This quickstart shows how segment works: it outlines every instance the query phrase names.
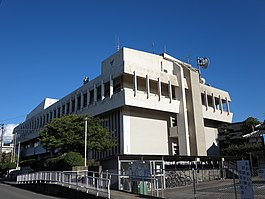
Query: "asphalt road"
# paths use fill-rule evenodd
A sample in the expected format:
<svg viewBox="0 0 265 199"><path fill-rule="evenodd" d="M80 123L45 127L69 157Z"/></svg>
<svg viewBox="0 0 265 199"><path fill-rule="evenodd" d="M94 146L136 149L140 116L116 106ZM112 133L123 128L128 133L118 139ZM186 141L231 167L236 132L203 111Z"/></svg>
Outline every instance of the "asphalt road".
<svg viewBox="0 0 265 199"><path fill-rule="evenodd" d="M54 197L41 194L40 194L33 192L22 189L9 185L0 183L0 199L59 199L59 197Z"/></svg>

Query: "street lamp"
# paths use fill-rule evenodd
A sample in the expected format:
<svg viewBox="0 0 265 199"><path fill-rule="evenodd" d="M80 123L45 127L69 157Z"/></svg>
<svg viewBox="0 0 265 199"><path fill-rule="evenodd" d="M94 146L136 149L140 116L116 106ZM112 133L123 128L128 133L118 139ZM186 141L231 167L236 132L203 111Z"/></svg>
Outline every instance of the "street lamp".
<svg viewBox="0 0 265 199"><path fill-rule="evenodd" d="M18 169L19 168L20 154L20 140L18 143L18 152L17 157L18 155L17 159L17 163L16 168Z"/></svg>
<svg viewBox="0 0 265 199"><path fill-rule="evenodd" d="M84 156L85 160L84 166L87 167L87 122L88 118L86 116L85 121L85 158Z"/></svg>

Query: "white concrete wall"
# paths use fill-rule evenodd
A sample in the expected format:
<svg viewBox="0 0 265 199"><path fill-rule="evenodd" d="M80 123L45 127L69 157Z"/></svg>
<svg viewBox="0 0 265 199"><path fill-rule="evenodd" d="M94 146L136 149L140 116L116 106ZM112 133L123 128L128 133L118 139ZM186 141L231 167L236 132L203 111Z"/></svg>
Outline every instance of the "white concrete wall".
<svg viewBox="0 0 265 199"><path fill-rule="evenodd" d="M219 129L210 127L206 127L204 128L205 134L205 138L206 150L208 150L212 145L214 142L217 146L216 138L217 140L218 134L218 130Z"/></svg>
<svg viewBox="0 0 265 199"><path fill-rule="evenodd" d="M127 111L123 113L125 113L123 121L124 129L123 127L124 135L124 154L139 154L162 155L168 155L168 121L169 117L164 113L159 114L157 111L155 115L150 115L150 112L146 110L147 111L131 108Z"/></svg>

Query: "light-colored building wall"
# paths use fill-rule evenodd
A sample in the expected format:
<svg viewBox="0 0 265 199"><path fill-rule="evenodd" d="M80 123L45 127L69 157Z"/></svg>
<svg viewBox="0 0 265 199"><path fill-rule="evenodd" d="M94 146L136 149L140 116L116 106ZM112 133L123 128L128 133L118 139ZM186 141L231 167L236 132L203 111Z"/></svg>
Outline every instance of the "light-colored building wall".
<svg viewBox="0 0 265 199"><path fill-rule="evenodd" d="M204 127L205 136L205 140L206 150L208 150L213 144L213 142L216 146L217 145L218 131L218 129L216 128L208 127Z"/></svg>
<svg viewBox="0 0 265 199"><path fill-rule="evenodd" d="M138 108L132 108L126 107L123 113L126 120L124 120L124 134L128 136L129 144L125 143L124 147L125 149L124 154L145 154L164 155L169 155L168 148L168 135L169 115L165 113L161 112L148 110L144 111Z"/></svg>
<svg viewBox="0 0 265 199"><path fill-rule="evenodd" d="M175 58L164 53L161 55L157 55L127 48L123 48L102 62L101 73L98 77L89 81L71 93L59 100L50 100L50 104L46 106L44 101L32 111L23 123L16 127L14 131L18 134L18 140L24 148L28 150L38 143L39 153L46 151L41 149L37 139L41 129L54 118L58 118L68 114L91 115L104 118L104 122L103 126L116 133L119 145L102 153L91 152L89 157L100 159L112 156L116 154L149 154L170 155L174 154L173 146L179 146L179 155L207 155L207 150L211 142L215 142L217 129L219 124L231 122L233 115L230 110L229 104L231 100L228 92L207 85L201 82L198 70L186 63L180 61ZM208 126L209 122L215 125ZM32 150L35 155L37 154Z"/></svg>

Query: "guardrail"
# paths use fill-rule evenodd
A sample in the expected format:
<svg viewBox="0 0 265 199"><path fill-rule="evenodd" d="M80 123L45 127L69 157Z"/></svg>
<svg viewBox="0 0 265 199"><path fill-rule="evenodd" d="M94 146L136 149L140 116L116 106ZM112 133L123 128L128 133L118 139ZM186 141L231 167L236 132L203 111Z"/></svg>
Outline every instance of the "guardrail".
<svg viewBox="0 0 265 199"><path fill-rule="evenodd" d="M94 195L99 196L110 198L110 189L111 175L107 173L88 171L52 171L42 171L40 172L30 173L17 176L17 184L36 183L43 183L58 184L63 186L67 186L70 188L74 188Z"/></svg>

